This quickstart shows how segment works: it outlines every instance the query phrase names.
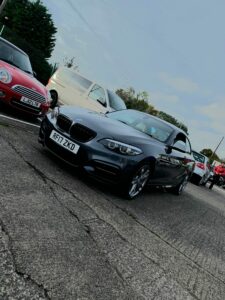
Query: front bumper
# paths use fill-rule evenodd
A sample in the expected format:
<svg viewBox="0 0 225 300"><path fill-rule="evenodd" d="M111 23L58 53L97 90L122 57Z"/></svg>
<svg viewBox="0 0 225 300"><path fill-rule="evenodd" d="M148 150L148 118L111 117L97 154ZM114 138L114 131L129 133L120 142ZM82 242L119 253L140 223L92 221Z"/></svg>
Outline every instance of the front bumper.
<svg viewBox="0 0 225 300"><path fill-rule="evenodd" d="M77 167L82 167L86 172L100 180L105 182L112 183L116 183L125 182L134 171L136 168L141 158L140 156L130 157L124 156L113 152L109 150L97 141L98 139L97 137L86 143L82 143L72 139L67 134L60 131L56 124L51 122L48 116L46 116L41 124L39 135L39 142L45 146L54 154L61 159L70 164ZM53 129L63 135L67 138L73 141L80 146L79 150L77 154L75 154L66 149L65 149L50 139L49 137Z"/></svg>
<svg viewBox="0 0 225 300"><path fill-rule="evenodd" d="M48 111L49 107L49 104L47 103L42 103L40 107L38 108L32 106L28 104L22 103L20 100L22 96L14 91L9 87L7 85L0 82L0 102L1 102L13 108L18 110L30 114L28 115L38 116L36 117L45 115Z"/></svg>

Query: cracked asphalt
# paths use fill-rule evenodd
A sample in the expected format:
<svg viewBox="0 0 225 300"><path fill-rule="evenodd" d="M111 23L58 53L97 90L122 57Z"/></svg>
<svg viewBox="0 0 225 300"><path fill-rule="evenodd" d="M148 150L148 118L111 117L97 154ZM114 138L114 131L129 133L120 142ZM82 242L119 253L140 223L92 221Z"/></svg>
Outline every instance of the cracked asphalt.
<svg viewBox="0 0 225 300"><path fill-rule="evenodd" d="M190 184L182 196L178 197L161 190L147 190L135 201L127 201L120 198L117 191L97 183L55 158L37 142L38 128L8 120L0 117L0 299L57 299L61 300L114 299L225 299L225 191L216 187L212 190Z"/></svg>

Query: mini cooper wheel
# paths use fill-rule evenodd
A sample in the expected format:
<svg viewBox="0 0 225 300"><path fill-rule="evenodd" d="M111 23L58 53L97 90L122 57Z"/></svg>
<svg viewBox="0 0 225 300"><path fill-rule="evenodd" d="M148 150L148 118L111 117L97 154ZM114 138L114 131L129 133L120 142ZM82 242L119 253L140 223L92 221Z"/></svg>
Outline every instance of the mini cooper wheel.
<svg viewBox="0 0 225 300"><path fill-rule="evenodd" d="M144 164L140 166L130 179L127 185L125 196L129 199L132 199L138 196L142 191L146 185L148 181L150 173L150 169L148 164Z"/></svg>
<svg viewBox="0 0 225 300"><path fill-rule="evenodd" d="M182 178L182 180L178 185L173 188L172 189L173 194L177 195L181 195L187 185L189 178L189 177L187 174L183 180Z"/></svg>

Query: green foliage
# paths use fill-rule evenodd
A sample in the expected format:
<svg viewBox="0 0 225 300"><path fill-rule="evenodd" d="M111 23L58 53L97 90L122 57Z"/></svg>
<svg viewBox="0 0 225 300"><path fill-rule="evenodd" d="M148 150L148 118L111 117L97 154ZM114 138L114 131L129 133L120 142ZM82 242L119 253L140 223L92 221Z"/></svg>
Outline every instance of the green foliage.
<svg viewBox="0 0 225 300"><path fill-rule="evenodd" d="M212 152L214 151L208 148L204 148L206 149L203 149L199 152L201 153L209 158L210 158L210 162L211 164L214 160L218 161L222 161L221 160L217 154Z"/></svg>
<svg viewBox="0 0 225 300"><path fill-rule="evenodd" d="M148 103L148 100L149 96L147 92L141 92L136 94L135 90L131 87L126 90L122 89L118 89L116 92L124 101L127 107L127 108L134 109L154 115L156 115L157 111L153 106Z"/></svg>
<svg viewBox="0 0 225 300"><path fill-rule="evenodd" d="M118 89L116 92L124 101L127 107L127 108L134 109L145 112L158 117L180 128L186 132L187 134L188 132L188 128L182 123L170 115L162 111L158 111L153 105L149 104L149 97L148 93L144 91L142 92L136 93L134 89L131 87L126 90L122 89Z"/></svg>
<svg viewBox="0 0 225 300"><path fill-rule="evenodd" d="M7 4L2 15L0 17L0 22L4 24L6 15L8 19L3 33L3 37L10 41L26 52L29 56L34 70L37 74L38 79L43 83L46 84L52 72L53 66L46 61L50 57L55 45L55 34L57 31L50 15L45 7L40 0L33 1L25 0L8 0Z"/></svg>
<svg viewBox="0 0 225 300"><path fill-rule="evenodd" d="M180 122L172 116L162 111L159 111L157 115L157 117L158 117L176 126L180 128L185 132L188 133L188 128L184 124Z"/></svg>

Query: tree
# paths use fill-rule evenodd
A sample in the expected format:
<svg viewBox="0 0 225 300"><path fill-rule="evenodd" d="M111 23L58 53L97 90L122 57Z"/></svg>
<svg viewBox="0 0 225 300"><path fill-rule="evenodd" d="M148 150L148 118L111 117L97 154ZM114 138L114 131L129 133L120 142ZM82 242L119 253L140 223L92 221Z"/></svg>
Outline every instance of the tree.
<svg viewBox="0 0 225 300"><path fill-rule="evenodd" d="M136 94L135 90L131 87L126 90L122 89L118 89L116 92L124 101L128 109L129 108L134 109L156 115L157 112L153 106L148 103L149 97L148 93L144 91Z"/></svg>
<svg viewBox="0 0 225 300"><path fill-rule="evenodd" d="M172 116L162 111L158 111L153 105L149 104L149 97L148 93L144 91L142 92L136 93L134 89L131 87L126 90L122 89L115 90L117 91L116 92L124 101L128 109L129 108L134 109L145 112L158 117L180 128L188 134L188 130L187 126L180 122Z"/></svg>
<svg viewBox="0 0 225 300"><path fill-rule="evenodd" d="M2 15L0 17L0 22L5 22L6 15L8 17L6 27L3 33L3 37L15 44L27 53L30 57L33 68L38 75L38 79L44 83L46 83L51 73L52 67L47 61L50 57L55 45L55 35L57 30L47 9L40 0L33 1L25 0L8 0Z"/></svg>
<svg viewBox="0 0 225 300"><path fill-rule="evenodd" d="M209 148L204 148L206 149L203 149L199 152L201 153L209 158L210 158L210 162L211 164L214 160L221 161L221 160L217 154L213 152L213 150Z"/></svg>
<svg viewBox="0 0 225 300"><path fill-rule="evenodd" d="M172 116L162 111L159 111L157 115L157 117L158 117L178 127L179 128L181 128L184 132L188 133L188 129L187 126L180 122Z"/></svg>

